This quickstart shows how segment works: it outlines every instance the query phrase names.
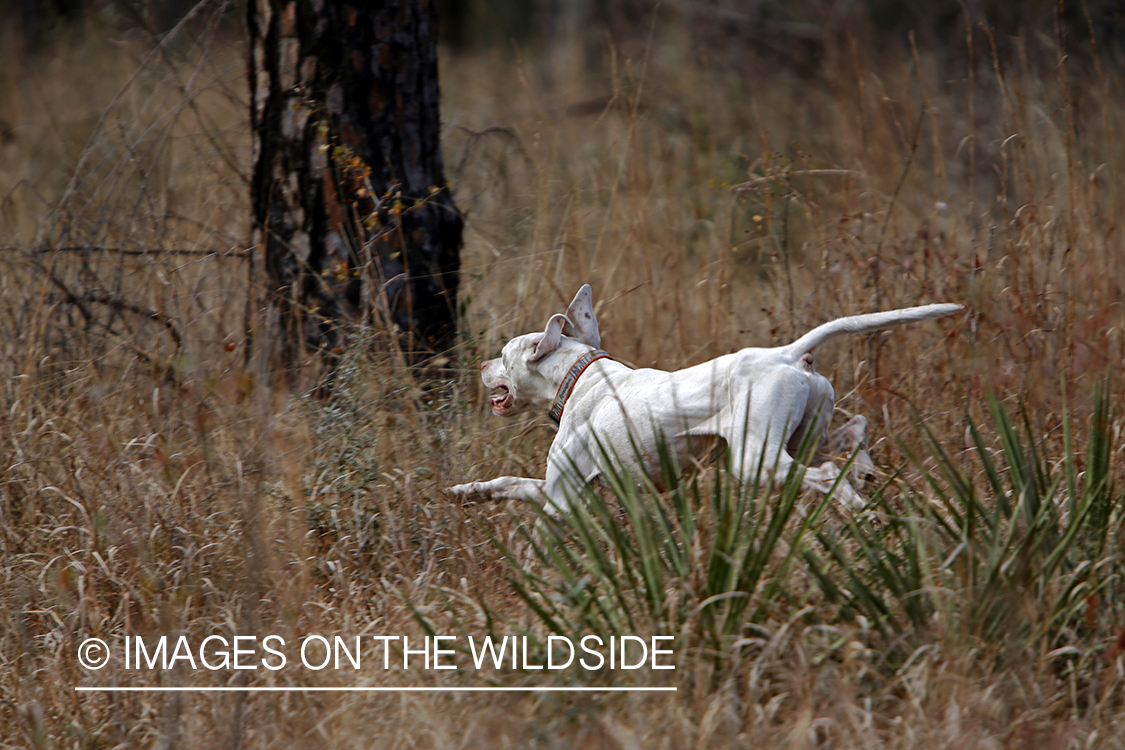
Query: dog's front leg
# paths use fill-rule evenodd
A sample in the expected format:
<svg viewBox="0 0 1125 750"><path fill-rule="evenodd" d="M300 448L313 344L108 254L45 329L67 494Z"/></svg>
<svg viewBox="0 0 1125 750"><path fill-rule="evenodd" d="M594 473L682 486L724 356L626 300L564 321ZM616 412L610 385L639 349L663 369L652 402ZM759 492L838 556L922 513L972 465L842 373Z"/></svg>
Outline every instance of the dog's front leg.
<svg viewBox="0 0 1125 750"><path fill-rule="evenodd" d="M507 499L540 502L542 497L542 491L547 480L530 478L508 476L504 476L489 481L465 483L450 487L449 492L463 498L477 496L492 500L503 500Z"/></svg>

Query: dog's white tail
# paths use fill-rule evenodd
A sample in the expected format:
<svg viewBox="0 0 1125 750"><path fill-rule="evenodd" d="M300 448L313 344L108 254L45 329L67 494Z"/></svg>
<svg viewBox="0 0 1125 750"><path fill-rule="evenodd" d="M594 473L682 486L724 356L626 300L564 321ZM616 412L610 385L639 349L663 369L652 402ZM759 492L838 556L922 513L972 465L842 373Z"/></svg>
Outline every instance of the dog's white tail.
<svg viewBox="0 0 1125 750"><path fill-rule="evenodd" d="M901 324L945 316L962 310L964 306L957 304L933 304L903 309L844 317L819 326L781 349L795 360L830 339L846 333L859 333Z"/></svg>

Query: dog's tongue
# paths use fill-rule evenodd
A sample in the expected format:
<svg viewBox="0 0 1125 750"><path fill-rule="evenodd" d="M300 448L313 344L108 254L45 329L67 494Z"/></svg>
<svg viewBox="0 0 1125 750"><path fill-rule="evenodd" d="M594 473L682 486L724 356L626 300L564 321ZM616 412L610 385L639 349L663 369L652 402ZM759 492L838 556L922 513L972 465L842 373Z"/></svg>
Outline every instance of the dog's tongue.
<svg viewBox="0 0 1125 750"><path fill-rule="evenodd" d="M510 405L511 397L509 389L503 386L500 386L500 392L490 398L490 405L495 410L504 410Z"/></svg>

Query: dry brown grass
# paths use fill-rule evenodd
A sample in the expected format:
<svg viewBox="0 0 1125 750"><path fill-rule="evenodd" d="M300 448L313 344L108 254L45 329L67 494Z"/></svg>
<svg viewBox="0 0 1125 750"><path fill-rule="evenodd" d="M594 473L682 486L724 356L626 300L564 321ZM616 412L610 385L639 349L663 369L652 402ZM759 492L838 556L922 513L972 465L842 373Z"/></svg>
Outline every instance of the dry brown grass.
<svg viewBox="0 0 1125 750"><path fill-rule="evenodd" d="M1125 99L1117 76L1056 63L1057 50L1038 38L1025 41L1024 56L992 62L982 33L973 72L942 70L934 58L840 42L819 76L743 75L694 63L688 37L671 23L635 49L614 49L614 67L601 79L556 67L548 87L537 62L484 53L442 59L447 167L468 220L462 279L467 308L458 377L440 385L418 382L390 357L354 350L339 400L329 404L277 387L257 351L260 314L246 290L248 140L241 39L202 21L157 51L140 37L87 29L30 59L0 39L0 108L12 134L0 146L0 374L0 470L0 745L18 747L742 747L1125 747L1122 656L1100 643L1069 673L1044 646L1007 661L958 631L911 634L918 650L896 671L887 671L871 633L856 622L829 622L797 604L758 627L756 645L726 659L683 658L676 672L636 677L637 682L678 686L676 695L75 694L75 685L475 685L473 673L304 672L191 674L80 670L74 650L86 636L279 634L292 643L306 633L424 635L405 600L438 626L486 632L480 602L530 628L529 612L505 584L506 566L487 534L520 544L507 509L452 505L442 486L503 473L539 474L550 433L537 415L506 423L488 417L475 365L511 335L540 327L585 280L594 284L605 349L637 366L680 367L744 346L781 342L836 315L942 300L968 304L965 317L835 344L818 355L818 368L835 382L841 408L868 415L875 438L899 437L916 449L915 413L955 452L968 447L961 412L976 414L986 389L1021 407L1057 449L1064 373L1071 410L1082 423L1096 382L1125 358L1121 288ZM875 452L885 471L906 462L889 438ZM1120 601L1094 602L1115 628L1125 625ZM505 685L537 683L519 671L497 677ZM1119 413L1123 381L1109 381Z"/></svg>

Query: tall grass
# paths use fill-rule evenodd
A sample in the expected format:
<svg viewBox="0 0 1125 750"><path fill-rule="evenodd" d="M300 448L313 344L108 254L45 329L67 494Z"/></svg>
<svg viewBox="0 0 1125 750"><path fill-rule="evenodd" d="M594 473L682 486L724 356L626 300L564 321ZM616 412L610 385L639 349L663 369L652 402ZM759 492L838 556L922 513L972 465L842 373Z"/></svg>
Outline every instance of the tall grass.
<svg viewBox="0 0 1125 750"><path fill-rule="evenodd" d="M537 527L525 535L535 567L528 567L510 546L493 539L511 565L511 586L552 632L576 641L588 633L618 635L653 632L678 636L680 650L720 653L728 649L747 623L759 621L785 597L786 569L809 526L818 522L827 498L814 510L794 519L803 471L794 468L775 496L770 485L763 486L761 471L747 484L731 474L729 461L705 483L698 474L687 481L680 476L674 455L662 444L659 451L662 476L635 478L609 459L600 481L608 487L609 501L589 485L575 490L559 519L542 509ZM657 490L657 485L673 487L667 494Z"/></svg>
<svg viewBox="0 0 1125 750"><path fill-rule="evenodd" d="M139 34L87 24L35 56L0 41L0 429L0 744L31 747L438 746L1121 747L1122 690L1120 378L1096 390L1105 369L1125 359L1121 306L1122 92L1111 67L1084 69L1082 40L1030 33L994 49L985 31L969 26L964 58L868 42L864 30L843 26L824 36L824 65L810 74L758 60L741 69L700 58L692 25L659 16L643 39L607 39L605 71L585 72L579 53L552 68L532 54L448 53L442 58L446 161L468 222L463 271L467 300L455 379L434 385L399 366L378 332L354 331L373 346L347 352L336 402L308 398L316 373L286 389L265 368L269 320L249 279L245 180L250 156L241 38L210 3L160 46ZM615 477L608 496L587 496L545 537L528 536L533 510L454 504L442 487L501 474L540 476L551 435L536 416L490 420L476 366L511 335L537 329L585 282L592 282L605 345L618 360L671 369L748 345L779 344L836 315L928 301L963 301L972 313L956 325L935 322L835 344L817 353L817 368L835 384L840 410L868 416L881 479L870 500L881 525L848 517L795 489L735 488L721 467L671 484L670 494ZM674 696L192 695L75 695L73 686L103 680L138 685L408 685L543 684L535 674L410 674L367 667L357 673L83 672L72 650L85 636L246 634L485 633L511 627L530 636L637 628L677 635L677 670L658 675L680 689Z"/></svg>
<svg viewBox="0 0 1125 750"><path fill-rule="evenodd" d="M878 529L853 521L838 535L819 533L819 543L831 566L810 550L806 556L829 600L850 614L863 614L885 635L930 629L992 644L1007 658L1020 658L1034 647L1061 648L1077 641L1099 651L1118 636L1121 614L1114 603L1120 600L1122 515L1107 457L1113 445L1107 401L1099 389L1084 457L1073 453L1070 421L1064 422L1064 454L1059 456L1028 428L1022 440L1009 415L993 397L988 401L1004 464L998 466L993 451L972 419L966 419L983 481L970 479L931 434L929 455L937 467L917 466L926 489L906 488L899 508L882 492L875 500L887 519Z"/></svg>

